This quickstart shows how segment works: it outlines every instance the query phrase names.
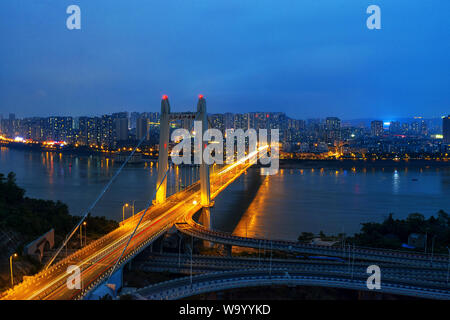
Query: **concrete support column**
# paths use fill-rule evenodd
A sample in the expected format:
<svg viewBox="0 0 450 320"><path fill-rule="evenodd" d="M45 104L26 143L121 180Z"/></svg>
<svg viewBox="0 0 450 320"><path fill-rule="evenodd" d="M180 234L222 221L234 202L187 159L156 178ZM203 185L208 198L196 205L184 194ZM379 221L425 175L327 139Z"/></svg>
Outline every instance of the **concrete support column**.
<svg viewBox="0 0 450 320"><path fill-rule="evenodd" d="M211 229L212 228L211 223L210 211L210 207L203 207L200 215L199 220L200 224L209 229ZM203 245L206 247L211 248L213 247L213 243L208 241L203 241Z"/></svg>
<svg viewBox="0 0 450 320"><path fill-rule="evenodd" d="M224 245L224 248L227 256L230 257L232 256L232 245Z"/></svg>
<svg viewBox="0 0 450 320"><path fill-rule="evenodd" d="M199 223L205 227L209 229L211 229L211 223L210 212L210 208L208 207L203 207L199 218Z"/></svg>

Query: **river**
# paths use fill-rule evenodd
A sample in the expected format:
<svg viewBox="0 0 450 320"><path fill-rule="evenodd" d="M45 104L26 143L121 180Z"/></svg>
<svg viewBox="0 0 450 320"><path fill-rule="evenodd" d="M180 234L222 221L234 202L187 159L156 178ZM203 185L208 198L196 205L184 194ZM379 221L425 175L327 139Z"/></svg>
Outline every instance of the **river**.
<svg viewBox="0 0 450 320"><path fill-rule="evenodd" d="M409 213L420 212L427 217L442 209L450 213L450 167L432 168L373 168L369 166L351 170L318 168L290 169L281 169L278 175L262 177L257 168L251 169L220 194L211 213L213 228L233 232L238 235L295 240L301 232L323 232L330 234L358 232L362 222L381 221L392 212L396 218L405 218ZM81 215L95 199L120 165L105 158L97 156L84 156L11 149L2 146L0 154L0 173L16 172L18 185L26 190L26 196L30 197L62 201L68 205L71 214ZM124 212L126 217L132 214L131 204L134 200L136 213L142 209L154 191L156 179L156 167L148 164L127 166L91 214L118 220L122 219L123 203L130 203ZM189 176L193 169L174 171L169 176L170 185L181 177Z"/></svg>

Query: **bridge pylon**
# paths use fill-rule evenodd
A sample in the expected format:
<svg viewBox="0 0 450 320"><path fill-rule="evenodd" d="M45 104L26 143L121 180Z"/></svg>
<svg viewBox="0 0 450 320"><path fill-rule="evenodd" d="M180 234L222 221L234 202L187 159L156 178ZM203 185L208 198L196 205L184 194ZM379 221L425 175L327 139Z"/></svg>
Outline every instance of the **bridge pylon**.
<svg viewBox="0 0 450 320"><path fill-rule="evenodd" d="M209 207L211 202L210 195L210 184L209 167L203 159L203 154L206 144L202 138L205 132L208 128L208 122L206 108L206 102L203 96L199 94L199 100L198 98L196 121L200 121L202 127L200 132L195 135L200 134L200 139L197 139L196 143L201 144L201 146L198 146L197 150L201 150L201 154L200 173L201 195L201 203L203 207Z"/></svg>
<svg viewBox="0 0 450 320"><path fill-rule="evenodd" d="M201 128L196 128L194 143L197 144L195 150L200 151L200 154L194 154L195 163L200 163L200 179L201 199L202 211L200 217L200 222L209 229L211 228L210 209L211 204L210 185L209 165L204 162L203 153L206 146L203 140L204 133L208 128L208 121L206 107L206 102L203 96L199 95L197 106L197 111L195 115L195 121L201 122ZM156 203L160 204L166 201L167 193L167 179L163 179L168 167L168 150L170 131L169 124L171 117L176 119L193 117L193 114L170 114L170 106L167 95L164 95L161 102L160 130L159 151L157 175L157 186L161 184L156 195ZM205 245L210 246L211 244L205 242Z"/></svg>
<svg viewBox="0 0 450 320"><path fill-rule="evenodd" d="M163 179L168 168L168 156L169 134L170 134L169 127L169 122L170 106L168 98L165 94L161 101L160 129L159 150L158 162L157 177L157 182L156 186L160 186L156 194L156 203L160 204L166 201L167 186L167 179Z"/></svg>
<svg viewBox="0 0 450 320"><path fill-rule="evenodd" d="M157 176L157 186L161 184L161 185L156 194L156 203L159 204L165 202L167 195L167 179L163 179L168 167L168 149L170 134L169 124L171 117L178 119L189 117L193 117L193 113L187 114L177 113L170 115L170 106L167 95L164 95L161 102L160 130L159 149ZM193 155L198 159L194 162L200 164L201 203L203 207L210 207L211 204L209 166L203 160L203 153L206 146L203 142L203 134L208 128L208 121L206 107L206 102L203 96L199 95L197 107L197 111L195 115L195 121L199 121L201 124L201 129L195 133L196 137L195 142L197 145L195 150L201 150L200 154Z"/></svg>
<svg viewBox="0 0 450 320"><path fill-rule="evenodd" d="M211 230L211 225L210 208L211 204L210 185L210 176L209 165L204 162L203 156L204 150L206 147L206 142L203 142L203 139L197 139L201 144L201 148L196 149L201 151L202 160L200 166L200 174L201 196L201 203L203 207L201 214L199 218L201 224L207 228ZM197 113L196 120L201 122L202 127L200 133L202 138L208 127L208 123L206 107L206 102L203 96L199 95L197 107ZM204 240L204 245L207 247L212 247L212 243Z"/></svg>

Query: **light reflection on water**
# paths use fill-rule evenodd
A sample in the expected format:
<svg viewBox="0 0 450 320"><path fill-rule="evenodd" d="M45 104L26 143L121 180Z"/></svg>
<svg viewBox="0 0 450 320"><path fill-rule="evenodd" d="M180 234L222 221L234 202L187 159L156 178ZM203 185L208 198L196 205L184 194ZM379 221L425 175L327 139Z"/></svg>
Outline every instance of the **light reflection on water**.
<svg viewBox="0 0 450 320"><path fill-rule="evenodd" d="M321 231L336 234L341 232L350 233L359 232L361 222L381 221L391 212L398 218L404 218L410 213L419 212L428 217L441 209L450 212L450 168L437 168L422 169L404 168L394 169L358 168L348 170L338 169L319 169L281 170L280 175L268 177L261 185L254 199L248 207L243 210L242 218L235 227L229 226L223 221L220 227L240 236L252 236L285 239L296 239L301 232L305 231L317 233ZM212 215L225 215L224 210L216 206ZM233 194L231 189L225 191L224 198L228 195L232 202Z"/></svg>
<svg viewBox="0 0 450 320"><path fill-rule="evenodd" d="M283 239L296 239L302 231L319 233L322 229L325 233L358 232L361 222L380 221L392 211L398 219L412 212L419 212L428 216L442 209L450 213L450 168L423 168L419 169L409 168L366 168L332 169L323 168L281 169L279 174L274 176L261 176L257 169L251 169L219 195L211 212L213 228L233 232L238 235ZM68 204L72 214L81 214L96 197L118 168L111 160L99 157L67 155L48 152L33 152L0 148L0 172L5 173L12 171L16 172L19 185L27 190L26 196L62 201ZM93 214L120 220L122 215L122 204L135 200L136 212L142 209L155 188L156 166L150 165L127 166L106 195L99 203ZM184 185L184 180L197 180L196 169L174 169L169 178L169 184L178 189Z"/></svg>

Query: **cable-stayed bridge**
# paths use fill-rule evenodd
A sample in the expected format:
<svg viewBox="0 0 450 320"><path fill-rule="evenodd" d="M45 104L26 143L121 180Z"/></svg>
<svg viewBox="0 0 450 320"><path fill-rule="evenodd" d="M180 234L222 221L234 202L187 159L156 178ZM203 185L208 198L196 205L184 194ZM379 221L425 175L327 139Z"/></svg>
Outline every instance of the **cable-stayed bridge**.
<svg viewBox="0 0 450 320"><path fill-rule="evenodd" d="M202 209L202 219L208 226L209 222L209 208L214 198L243 173L255 162L250 161L269 149L268 145L259 146L255 151L238 160L219 169L211 174L210 169L204 162L199 166L200 174L200 180L180 191L167 197L167 173L169 169L168 156L170 108L167 96L164 96L161 103L160 140L160 149L158 163L158 176L156 200L151 207L126 220L115 230L31 277L27 277L24 281L2 295L1 299L78 299L82 298L99 285L107 280L113 271L120 268L171 227L184 216L191 216ZM69 266L78 266L80 271L81 289L71 288L67 284L70 275L67 271ZM207 130L206 105L205 99L201 96L199 98L196 118L203 123L203 131ZM205 147L202 142L202 152Z"/></svg>
<svg viewBox="0 0 450 320"><path fill-rule="evenodd" d="M205 99L200 95L196 113L171 113L168 98L164 96L161 103L160 137L157 181L153 205L124 221L120 227L90 244L48 267L2 294L0 299L82 299L106 283L113 294L117 293L111 279L114 274L121 274L123 266L174 226L181 234L226 246L231 253L231 246L249 247L261 250L275 250L308 255L320 255L345 259L344 265L316 261L308 264L292 261L246 261L230 258L225 262L215 257L203 261L198 273L207 272L201 275L162 283L137 291L140 297L152 299L176 299L206 292L240 287L278 284L289 285L311 285L366 290L364 265L377 264L383 265L388 264L380 292L399 294L425 298L450 299L450 291L448 273L450 265L449 259L441 254L432 256L415 253L368 248L327 247L280 240L256 239L241 237L211 229L210 208L217 196L254 164L254 160L266 154L270 148L269 144L260 145L252 152L228 165L213 170L204 162L198 165L199 179L170 195L167 174L171 168L168 161L169 139L169 121L186 118L201 121L203 134L208 128ZM80 271L81 288L67 286L70 275L67 271L70 266L78 266ZM200 225L191 218L200 211ZM202 154L206 146L201 142ZM191 257L191 271L193 262Z"/></svg>

